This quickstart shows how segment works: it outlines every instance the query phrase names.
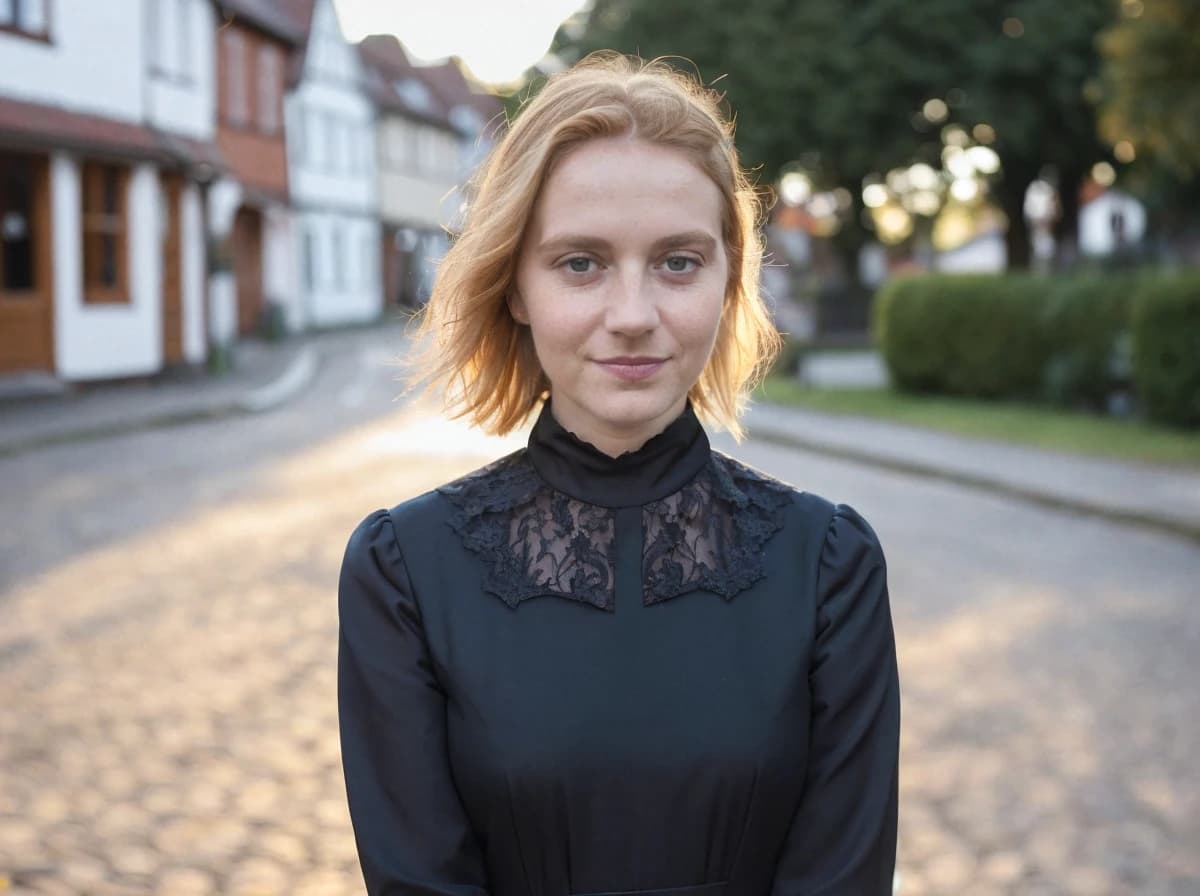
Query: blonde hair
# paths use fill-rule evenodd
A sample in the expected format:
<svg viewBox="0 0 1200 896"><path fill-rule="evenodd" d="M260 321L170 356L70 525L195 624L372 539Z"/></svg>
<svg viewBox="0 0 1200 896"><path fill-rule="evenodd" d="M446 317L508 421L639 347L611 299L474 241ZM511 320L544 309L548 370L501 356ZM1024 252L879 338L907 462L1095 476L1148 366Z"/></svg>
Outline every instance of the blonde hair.
<svg viewBox="0 0 1200 896"><path fill-rule="evenodd" d="M723 201L723 237L730 264L725 304L712 355L689 395L699 415L740 438L739 417L749 394L778 352L780 337L758 291L762 249L759 225L763 205L741 166L732 139L732 125L721 113L719 96L662 61L647 62L608 51L592 54L567 71L552 76L537 96L527 103L483 165L472 184L465 226L441 263L432 293L420 319L414 380L429 388L441 387L447 409L493 433L504 434L520 426L551 388L537 359L529 329L513 320L506 301L515 283L517 259L536 200L552 166L570 147L597 137L629 136L682 151L719 187Z"/></svg>

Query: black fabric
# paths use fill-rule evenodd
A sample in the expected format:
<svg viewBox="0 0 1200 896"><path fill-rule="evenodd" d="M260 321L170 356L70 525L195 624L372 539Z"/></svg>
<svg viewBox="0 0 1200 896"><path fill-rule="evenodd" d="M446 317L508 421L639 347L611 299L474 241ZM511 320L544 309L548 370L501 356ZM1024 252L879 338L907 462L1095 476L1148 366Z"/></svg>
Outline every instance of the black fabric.
<svg viewBox="0 0 1200 896"><path fill-rule="evenodd" d="M525 449L486 471L369 516L356 528L346 549L339 587L339 715L351 816L368 891L373 894L494 894L494 896L883 896L891 892L896 839L900 699L884 560L875 532L849 507L792 489L712 451L691 410L638 451L613 459L569 435L543 412ZM567 507L566 534L601 545L604 561L517 600L495 599L495 577L530 572L512 537L521 525L556 525L552 504ZM549 516L522 516L515 488L547 496ZM471 516L493 515L508 525L472 529ZM606 578L601 602L574 594ZM648 590L669 567L674 589ZM595 531L570 532L590 513ZM758 571L737 577L748 556ZM479 481L497 484L464 498Z"/></svg>
<svg viewBox="0 0 1200 896"><path fill-rule="evenodd" d="M527 448L527 457L541 477L553 488L572 497L597 506L609 508L636 506L664 498L676 492L696 476L710 458L709 441L689 401L681 416L637 450L612 458L561 426L553 415L551 402L546 401L531 432Z"/></svg>

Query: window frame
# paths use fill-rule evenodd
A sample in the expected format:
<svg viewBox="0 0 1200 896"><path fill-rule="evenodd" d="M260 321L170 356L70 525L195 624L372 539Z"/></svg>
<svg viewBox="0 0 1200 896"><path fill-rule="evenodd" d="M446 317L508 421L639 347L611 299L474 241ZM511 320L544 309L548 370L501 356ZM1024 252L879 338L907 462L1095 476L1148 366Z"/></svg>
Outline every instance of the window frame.
<svg viewBox="0 0 1200 896"><path fill-rule="evenodd" d="M129 167L119 163L89 159L82 162L80 168L80 211L82 300L86 304L130 304L131 298L129 287L129 206L130 172ZM106 234L114 239L113 260L116 268L115 283L110 285L91 281L89 267L90 252L88 239ZM98 194L105 189L104 175L111 172L117 177L115 187L118 206L116 210L89 211L89 200L103 202Z"/></svg>
<svg viewBox="0 0 1200 896"><path fill-rule="evenodd" d="M223 116L225 123L232 127L243 129L250 125L250 99L247 82L248 76L247 42L245 35L234 27L229 27L221 33L224 80L221 93ZM236 107L235 100L240 101L240 108ZM241 114L235 116L235 110Z"/></svg>
<svg viewBox="0 0 1200 896"><path fill-rule="evenodd" d="M264 41L258 45L256 56L256 85L257 93L256 126L261 133L267 136L278 136L282 130L282 95L283 59L279 48L273 43Z"/></svg>
<svg viewBox="0 0 1200 896"><path fill-rule="evenodd" d="M12 9L12 18L11 22L0 21L0 33L11 34L28 39L47 43L51 43L52 9L52 0L7 0ZM41 30L35 30L21 23L22 19L29 16L21 13L33 4L40 4L43 24Z"/></svg>

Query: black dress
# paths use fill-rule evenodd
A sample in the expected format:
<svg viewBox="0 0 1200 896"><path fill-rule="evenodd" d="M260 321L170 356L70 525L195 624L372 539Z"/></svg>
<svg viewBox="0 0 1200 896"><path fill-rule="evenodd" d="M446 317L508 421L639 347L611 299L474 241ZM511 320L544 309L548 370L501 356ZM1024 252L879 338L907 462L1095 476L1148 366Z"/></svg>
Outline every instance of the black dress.
<svg viewBox="0 0 1200 896"><path fill-rule="evenodd" d="M369 893L522 896L636 893L642 896L883 896L891 893L896 844L899 689L883 554L873 531L855 511L785 485L712 450L691 408L639 450L613 460L558 426L546 407L522 450L451 484L367 517L350 537L340 578L339 702L343 764L358 851Z"/></svg>

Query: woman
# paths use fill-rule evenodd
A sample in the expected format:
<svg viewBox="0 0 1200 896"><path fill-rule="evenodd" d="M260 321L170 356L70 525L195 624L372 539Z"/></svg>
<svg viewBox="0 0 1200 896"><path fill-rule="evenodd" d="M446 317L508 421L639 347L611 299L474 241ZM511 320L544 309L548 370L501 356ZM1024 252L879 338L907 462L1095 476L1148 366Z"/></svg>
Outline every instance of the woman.
<svg viewBox="0 0 1200 896"><path fill-rule="evenodd" d="M340 580L339 702L344 769L359 856L371 894L666 894L681 896L890 894L896 838L899 695L884 559L873 531L853 509L792 488L711 450L698 415L738 433L736 413L755 376L778 340L758 294L757 207L714 97L661 63L644 66L609 53L553 78L522 113L484 166L463 233L445 258L423 324L437 342L432 376L475 423L505 433L541 407L526 448L430 493L368 516L350 538Z"/></svg>

